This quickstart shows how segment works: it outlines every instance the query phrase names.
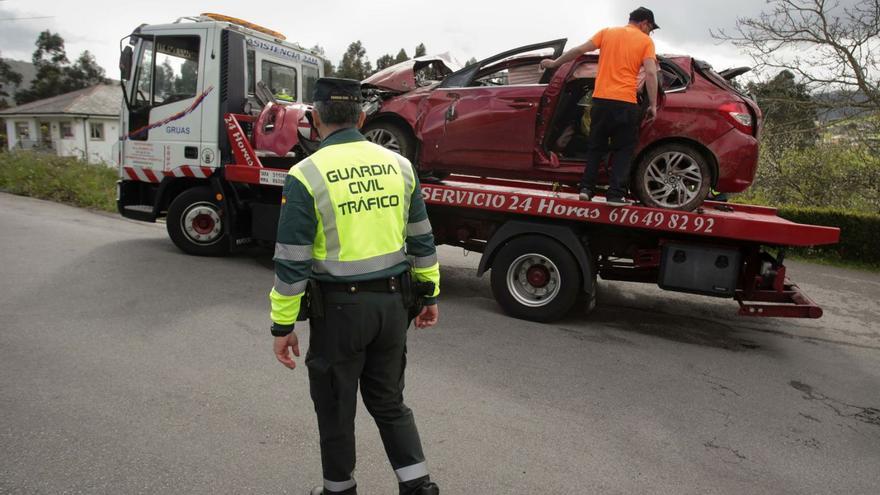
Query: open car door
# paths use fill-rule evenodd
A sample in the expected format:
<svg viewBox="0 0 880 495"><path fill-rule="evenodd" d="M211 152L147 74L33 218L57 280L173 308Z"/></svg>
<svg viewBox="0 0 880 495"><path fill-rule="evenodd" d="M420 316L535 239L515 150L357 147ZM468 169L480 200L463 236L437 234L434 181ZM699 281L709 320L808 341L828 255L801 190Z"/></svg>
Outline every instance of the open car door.
<svg viewBox="0 0 880 495"><path fill-rule="evenodd" d="M541 59L558 57L562 53L566 40L559 39L506 51L460 70L446 77L427 99L427 110L417 127L423 143L421 160L432 168L454 172L458 168L473 171L475 164L487 169L526 170L532 167L537 114L543 94L547 85L539 66Z"/></svg>

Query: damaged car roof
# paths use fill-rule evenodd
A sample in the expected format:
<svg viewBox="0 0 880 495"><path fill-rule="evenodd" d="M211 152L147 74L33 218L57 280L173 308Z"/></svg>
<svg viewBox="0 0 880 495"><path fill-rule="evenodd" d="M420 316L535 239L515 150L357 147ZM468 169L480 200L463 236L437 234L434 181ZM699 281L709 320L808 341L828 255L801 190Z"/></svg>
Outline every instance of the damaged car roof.
<svg viewBox="0 0 880 495"><path fill-rule="evenodd" d="M402 62L386 68L361 81L363 85L398 92L407 92L430 83L441 80L448 74L458 70L463 66L453 59L449 53L419 57Z"/></svg>

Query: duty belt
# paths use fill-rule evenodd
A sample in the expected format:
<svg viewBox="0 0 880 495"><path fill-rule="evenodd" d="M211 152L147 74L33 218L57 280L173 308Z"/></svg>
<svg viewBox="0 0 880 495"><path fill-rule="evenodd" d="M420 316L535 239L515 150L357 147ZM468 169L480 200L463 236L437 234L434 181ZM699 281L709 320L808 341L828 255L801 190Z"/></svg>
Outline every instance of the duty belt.
<svg viewBox="0 0 880 495"><path fill-rule="evenodd" d="M318 284L322 292L342 292L354 294L360 292L388 292L390 293L401 292L401 277L397 276L393 276L388 278L355 282L326 282L322 281Z"/></svg>

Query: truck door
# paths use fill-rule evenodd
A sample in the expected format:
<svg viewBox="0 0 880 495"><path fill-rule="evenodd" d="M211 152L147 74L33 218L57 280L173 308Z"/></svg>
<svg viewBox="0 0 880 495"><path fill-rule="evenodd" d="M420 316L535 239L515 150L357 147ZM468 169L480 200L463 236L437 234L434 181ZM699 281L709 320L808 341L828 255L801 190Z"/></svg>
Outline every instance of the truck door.
<svg viewBox="0 0 880 495"><path fill-rule="evenodd" d="M205 75L206 29L183 29L164 31L155 35L141 35L134 73L130 86L130 107L126 131L128 135L123 144L123 165L152 169L153 175L161 178L161 173L185 165L198 165L201 142L202 108L201 97L205 91Z"/></svg>

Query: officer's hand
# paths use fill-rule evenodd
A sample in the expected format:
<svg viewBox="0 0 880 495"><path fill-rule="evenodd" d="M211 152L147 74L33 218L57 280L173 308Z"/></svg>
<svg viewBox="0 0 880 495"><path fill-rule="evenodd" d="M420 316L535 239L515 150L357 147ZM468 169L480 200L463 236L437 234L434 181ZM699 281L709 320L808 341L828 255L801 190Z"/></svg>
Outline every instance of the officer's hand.
<svg viewBox="0 0 880 495"><path fill-rule="evenodd" d="M656 106L649 106L647 109L646 113L645 118L646 121L650 121L656 118L657 110Z"/></svg>
<svg viewBox="0 0 880 495"><path fill-rule="evenodd" d="M415 326L418 328L426 328L434 325L437 323L439 316L439 312L437 304L424 306L419 314L415 319Z"/></svg>
<svg viewBox="0 0 880 495"><path fill-rule="evenodd" d="M285 366L290 369L294 369L296 364L290 355L288 348L292 350L294 356L299 357L300 353L298 341L298 338L295 332L292 332L286 336L274 338L273 348L276 358Z"/></svg>

